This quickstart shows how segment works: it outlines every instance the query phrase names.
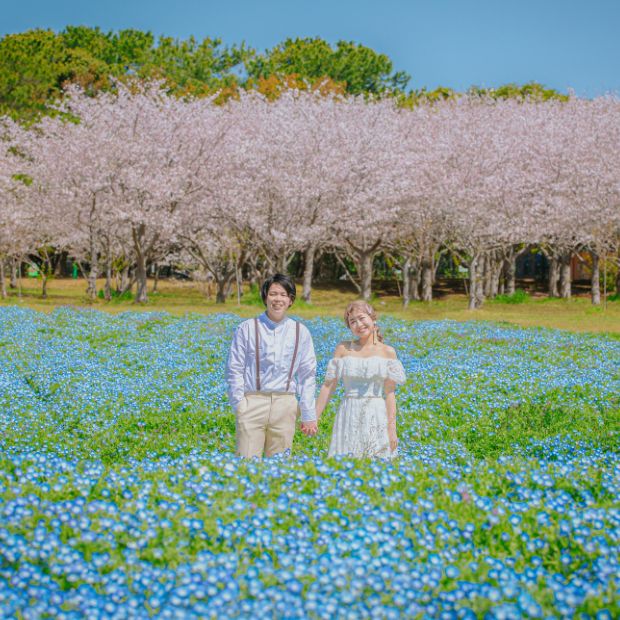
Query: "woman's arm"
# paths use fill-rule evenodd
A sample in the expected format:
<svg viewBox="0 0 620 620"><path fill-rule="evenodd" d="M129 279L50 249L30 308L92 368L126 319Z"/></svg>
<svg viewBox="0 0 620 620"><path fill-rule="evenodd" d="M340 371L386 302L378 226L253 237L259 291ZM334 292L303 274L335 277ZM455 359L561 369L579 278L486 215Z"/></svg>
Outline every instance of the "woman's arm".
<svg viewBox="0 0 620 620"><path fill-rule="evenodd" d="M338 380L334 378L325 381L322 386L316 401L316 418L318 422L337 385Z"/></svg>
<svg viewBox="0 0 620 620"><path fill-rule="evenodd" d="M395 393L396 383L390 379L386 379L384 383L385 398L388 423L388 434L390 447L390 451L394 452L398 445L398 440L396 428L396 402Z"/></svg>
<svg viewBox="0 0 620 620"><path fill-rule="evenodd" d="M316 401L316 418L318 422L336 387L339 379L335 376L334 378L326 379L322 386ZM346 347L345 343L339 343L334 352L333 359L337 359L345 355Z"/></svg>

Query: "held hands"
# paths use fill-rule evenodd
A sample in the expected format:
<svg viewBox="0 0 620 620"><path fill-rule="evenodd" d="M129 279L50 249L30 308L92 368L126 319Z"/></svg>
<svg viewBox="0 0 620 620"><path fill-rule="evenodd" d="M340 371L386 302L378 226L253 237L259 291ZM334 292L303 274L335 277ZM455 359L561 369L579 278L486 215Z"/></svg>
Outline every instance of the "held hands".
<svg viewBox="0 0 620 620"><path fill-rule="evenodd" d="M315 436L318 431L318 426L316 421L311 421L305 422L301 421L301 432L307 436Z"/></svg>
<svg viewBox="0 0 620 620"><path fill-rule="evenodd" d="M316 405L316 420L312 421L305 422L301 421L301 431L304 435L309 436L315 436L318 432L318 421L320 418L321 413L318 402Z"/></svg>

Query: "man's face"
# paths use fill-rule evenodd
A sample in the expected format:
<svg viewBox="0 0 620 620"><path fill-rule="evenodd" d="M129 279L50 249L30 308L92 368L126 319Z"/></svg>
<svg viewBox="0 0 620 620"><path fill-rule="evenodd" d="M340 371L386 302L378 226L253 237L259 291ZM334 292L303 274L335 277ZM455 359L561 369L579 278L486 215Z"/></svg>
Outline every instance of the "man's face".
<svg viewBox="0 0 620 620"><path fill-rule="evenodd" d="M274 282L269 288L266 299L266 304L268 316L273 320L277 322L283 318L287 310L291 306L292 302L283 286Z"/></svg>

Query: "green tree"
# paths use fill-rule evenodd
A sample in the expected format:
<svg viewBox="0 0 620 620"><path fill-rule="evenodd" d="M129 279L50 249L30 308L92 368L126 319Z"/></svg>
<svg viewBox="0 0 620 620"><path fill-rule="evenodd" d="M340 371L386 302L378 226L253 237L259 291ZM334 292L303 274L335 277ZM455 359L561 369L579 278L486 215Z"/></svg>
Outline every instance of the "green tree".
<svg viewBox="0 0 620 620"><path fill-rule="evenodd" d="M212 92L224 87L237 86L238 78L234 71L240 67L250 52L244 45L228 47L222 46L221 39L204 38L201 42L192 37L186 40L178 40L167 37L160 37L157 46L152 48L148 60L137 72L142 77L161 77L167 80L176 92L190 92L196 94Z"/></svg>
<svg viewBox="0 0 620 620"><path fill-rule="evenodd" d="M369 48L353 42L339 41L334 48L321 38L289 39L262 54L253 54L245 64L250 83L276 75L284 76L295 75L314 83L328 77L333 81L345 84L346 91L351 94L370 93L377 94L389 91L403 91L411 77L403 72L394 72L391 60L385 54L380 54Z"/></svg>
<svg viewBox="0 0 620 620"><path fill-rule="evenodd" d="M224 47L220 39L206 38L200 42L192 37L184 41L163 36L156 41L151 33L132 29L110 32L85 26L68 26L58 34L50 30L31 30L20 34L8 35L0 39L0 112L25 121L51 111L51 104L61 96L63 87L69 83L78 83L89 92L110 88L112 83L110 79L158 78L166 81L171 91L181 95L189 93L199 95L212 93L223 88L236 88L239 80L236 71L251 52L243 46Z"/></svg>
<svg viewBox="0 0 620 620"><path fill-rule="evenodd" d="M473 95L490 96L497 99L519 98L524 99L528 98L540 101L545 101L553 99L558 100L568 100L568 96L563 94L553 88L548 88L541 84L536 82L529 82L522 85L511 83L495 88L484 88L473 86L467 92Z"/></svg>
<svg viewBox="0 0 620 620"><path fill-rule="evenodd" d="M97 27L93 28L85 26L67 26L60 34L65 46L72 50L87 50L90 56L105 64L115 77L120 77L145 64L148 60L155 43L153 35L149 32L144 32L133 29L127 29L116 32L103 32Z"/></svg>
<svg viewBox="0 0 620 620"><path fill-rule="evenodd" d="M0 40L0 114L9 114L15 118L30 117L45 110L48 102L57 95L59 87L67 73L67 61L61 40L50 30L37 29L18 34L7 35Z"/></svg>
<svg viewBox="0 0 620 620"><path fill-rule="evenodd" d="M192 37L186 40L162 36L156 41L151 33L132 29L103 33L98 28L78 27L69 26L61 33L67 46L73 49L83 49L98 60L106 64L111 75L117 78L136 77L147 79L154 78L165 80L173 91L183 93L188 91L196 93L211 92L225 86L237 84L237 78L233 72L248 53L244 46L223 47L221 40L208 38L199 41Z"/></svg>

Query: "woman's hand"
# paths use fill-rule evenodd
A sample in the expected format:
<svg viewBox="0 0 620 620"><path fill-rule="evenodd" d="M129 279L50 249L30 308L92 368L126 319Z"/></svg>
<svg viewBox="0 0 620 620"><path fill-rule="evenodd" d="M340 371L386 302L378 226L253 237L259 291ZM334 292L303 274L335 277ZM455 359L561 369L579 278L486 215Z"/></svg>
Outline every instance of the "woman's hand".
<svg viewBox="0 0 620 620"><path fill-rule="evenodd" d="M398 438L395 429L389 431L389 440L390 452L395 452L398 446Z"/></svg>
<svg viewBox="0 0 620 620"><path fill-rule="evenodd" d="M301 422L301 432L307 436L313 436L317 434L318 430L317 421L311 421L307 422Z"/></svg>

